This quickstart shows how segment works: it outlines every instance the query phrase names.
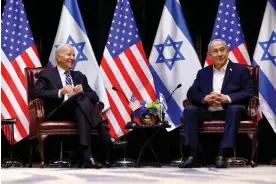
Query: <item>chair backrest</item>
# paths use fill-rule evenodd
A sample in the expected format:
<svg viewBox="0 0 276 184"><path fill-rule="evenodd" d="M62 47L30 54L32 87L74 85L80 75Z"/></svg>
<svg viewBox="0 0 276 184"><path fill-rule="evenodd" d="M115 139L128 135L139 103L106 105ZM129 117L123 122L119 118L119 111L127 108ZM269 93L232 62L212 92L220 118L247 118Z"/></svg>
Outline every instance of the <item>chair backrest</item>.
<svg viewBox="0 0 276 184"><path fill-rule="evenodd" d="M257 66L251 66L247 65L247 67L249 70L249 75L250 77L253 81L256 87L258 94L259 92L259 68L258 64Z"/></svg>
<svg viewBox="0 0 276 184"><path fill-rule="evenodd" d="M30 92L33 88L35 84L38 79L38 73L44 70L52 69L54 68L48 67L44 67L30 68L26 67L25 70L26 87L27 93L27 99L29 103L32 99L30 99Z"/></svg>

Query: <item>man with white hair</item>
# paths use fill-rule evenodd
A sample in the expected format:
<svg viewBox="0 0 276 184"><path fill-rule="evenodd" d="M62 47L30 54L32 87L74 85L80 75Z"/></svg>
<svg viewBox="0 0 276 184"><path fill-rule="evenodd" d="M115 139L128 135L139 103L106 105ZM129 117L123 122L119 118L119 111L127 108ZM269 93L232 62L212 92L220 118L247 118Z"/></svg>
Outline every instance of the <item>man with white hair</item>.
<svg viewBox="0 0 276 184"><path fill-rule="evenodd" d="M40 72L38 76L38 80L36 83L34 88L31 93L31 99L40 98L44 100L46 119L58 121L74 121L79 132L80 140L80 145L84 155L84 161L85 159L84 167L93 168L102 168L101 164L96 162L91 153L91 137L90 133L92 128L96 129L99 133L104 141L108 143L113 148L117 148L126 146L128 142L120 141L113 141L107 131L105 126L104 126L102 117L97 113L93 105L99 101L99 98L95 91L90 88L85 75L78 71L72 71L75 59L75 52L73 47L68 44L60 44L56 50L56 55L57 67Z"/></svg>

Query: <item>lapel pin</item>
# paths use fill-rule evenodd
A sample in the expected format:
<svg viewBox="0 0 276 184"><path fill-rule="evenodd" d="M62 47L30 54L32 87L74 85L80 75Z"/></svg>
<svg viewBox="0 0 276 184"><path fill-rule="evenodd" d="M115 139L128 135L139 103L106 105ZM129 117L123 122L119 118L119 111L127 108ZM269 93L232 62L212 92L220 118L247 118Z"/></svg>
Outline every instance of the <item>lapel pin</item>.
<svg viewBox="0 0 276 184"><path fill-rule="evenodd" d="M232 71L232 68L230 68L230 71Z"/></svg>

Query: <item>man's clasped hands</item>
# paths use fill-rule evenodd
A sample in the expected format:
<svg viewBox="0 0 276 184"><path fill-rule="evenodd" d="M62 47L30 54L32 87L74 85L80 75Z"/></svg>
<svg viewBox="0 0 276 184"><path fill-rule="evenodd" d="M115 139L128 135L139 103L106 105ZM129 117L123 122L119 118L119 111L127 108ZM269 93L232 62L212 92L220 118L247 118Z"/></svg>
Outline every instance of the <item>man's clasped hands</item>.
<svg viewBox="0 0 276 184"><path fill-rule="evenodd" d="M60 91L61 95L65 95L66 94L71 95L79 93L83 91L83 86L80 84L75 86L71 85L65 85Z"/></svg>
<svg viewBox="0 0 276 184"><path fill-rule="evenodd" d="M226 95L219 93L212 91L214 92L212 92L204 97L203 101L204 103L208 103L211 106L220 106L225 103L229 103L228 97Z"/></svg>

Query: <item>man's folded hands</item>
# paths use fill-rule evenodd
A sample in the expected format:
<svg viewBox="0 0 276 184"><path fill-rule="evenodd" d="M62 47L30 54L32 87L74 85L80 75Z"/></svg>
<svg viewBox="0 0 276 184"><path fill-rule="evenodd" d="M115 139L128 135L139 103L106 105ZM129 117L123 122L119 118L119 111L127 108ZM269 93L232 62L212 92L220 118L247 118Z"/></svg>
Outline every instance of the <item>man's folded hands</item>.
<svg viewBox="0 0 276 184"><path fill-rule="evenodd" d="M212 92L204 97L203 101L206 103L207 103L211 106L216 106L214 107L220 106L225 103L228 103L229 101L226 95L219 93L212 91L214 92Z"/></svg>
<svg viewBox="0 0 276 184"><path fill-rule="evenodd" d="M81 84L74 86L69 85L65 85L60 91L61 96L62 95L66 95L65 94L71 95L79 93L83 91L83 88Z"/></svg>

